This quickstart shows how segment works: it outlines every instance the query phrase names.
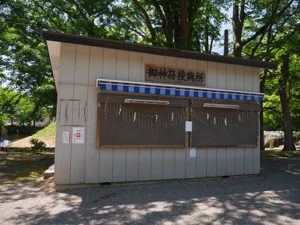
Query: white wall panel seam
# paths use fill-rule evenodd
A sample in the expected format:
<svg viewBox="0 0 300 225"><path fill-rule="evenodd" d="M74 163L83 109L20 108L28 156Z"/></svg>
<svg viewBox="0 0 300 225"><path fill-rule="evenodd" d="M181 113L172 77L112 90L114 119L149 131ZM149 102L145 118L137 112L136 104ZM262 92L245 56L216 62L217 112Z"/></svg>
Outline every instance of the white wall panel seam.
<svg viewBox="0 0 300 225"><path fill-rule="evenodd" d="M77 45L75 45L75 55L74 64L74 68L73 83L75 82L76 67L77 53ZM71 161L72 157L72 151L73 147L71 142L70 160L69 158L70 162L70 166L69 179L69 183L71 183L71 169L72 159ZM73 122L73 109L74 105L72 101L72 124ZM73 84L73 90L72 97L74 100L74 94L75 88ZM72 136L72 132L73 132L71 128L71 134Z"/></svg>
<svg viewBox="0 0 300 225"><path fill-rule="evenodd" d="M104 48L102 48L102 66L101 71L102 69L101 76L103 79L104 75ZM100 154L99 153L99 155L100 155Z"/></svg>
<svg viewBox="0 0 300 225"><path fill-rule="evenodd" d="M128 65L127 78L128 82L130 79L130 73L129 75L130 71L130 68L131 70L130 65L131 53L129 50L129 54Z"/></svg>
<svg viewBox="0 0 300 225"><path fill-rule="evenodd" d="M84 138L85 138L85 151L84 168L84 180L86 183L86 162L87 156L86 158L87 150L87 137L88 133L87 120L86 116L87 116L89 111L88 110L87 103L88 105L89 96L88 91L89 93L89 88L87 88L86 99L86 104L84 109L85 111L85 134L86 134ZM88 67L88 83L89 85L90 68L90 63L91 51L91 47L88 47L89 54Z"/></svg>

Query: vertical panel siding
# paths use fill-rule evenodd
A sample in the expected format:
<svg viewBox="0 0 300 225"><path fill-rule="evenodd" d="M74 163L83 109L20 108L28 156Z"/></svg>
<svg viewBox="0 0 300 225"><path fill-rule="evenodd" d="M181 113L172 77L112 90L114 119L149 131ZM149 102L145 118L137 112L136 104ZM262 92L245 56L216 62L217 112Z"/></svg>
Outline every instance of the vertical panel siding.
<svg viewBox="0 0 300 225"><path fill-rule="evenodd" d="M88 89L87 91L89 68L89 50L90 50L88 46L84 46L78 45L76 49L75 75L74 82L75 84L79 84L74 86L74 92L73 99L78 100L83 100L84 104L86 103ZM76 144L72 143L71 162L71 183L84 183L85 177L85 142L81 144ZM78 103L78 101L73 103L73 120L72 124L75 125L79 124L74 114L77 114L76 110L74 109L75 103ZM85 129L85 141L86 139L86 128L84 125Z"/></svg>
<svg viewBox="0 0 300 225"><path fill-rule="evenodd" d="M163 179L173 179L175 176L175 153L173 148L167 148L163 150ZM176 58L174 57L170 57L166 56L165 58L165 62L166 66L176 66Z"/></svg>
<svg viewBox="0 0 300 225"><path fill-rule="evenodd" d="M97 95L94 87L96 78L101 77L111 79L115 79L139 81L144 81L146 63L181 67L186 68L196 68L205 70L207 75L207 87L255 91L258 89L257 85L258 80L257 70L249 67L218 63L161 56L154 56L150 54L130 52L103 48L90 47L90 53L80 53L80 58L75 60L75 52L76 46L63 44L62 49L61 65L60 74L64 74L61 81L70 83L74 81L84 85L75 85L74 92L77 96L73 96L73 85L68 85L64 88L60 87L59 98L71 98L75 97L87 101L87 118L86 141L85 146L73 150L71 155L71 145L62 146L61 139L57 138L57 145L60 150L56 152L55 160L58 172L55 176L57 183L69 182L76 183L84 181L88 183L129 181L159 179L169 179L191 177L216 176L252 173L259 171L259 148L248 149L238 148L197 148L197 159L189 159L189 149L175 149L171 148L165 149L105 149L97 150L96 145L96 125L95 120L97 112ZM62 129L57 128L58 137L62 135ZM87 59L89 67L82 66ZM80 46L77 53L84 50ZM93 85L88 88L84 86L85 84ZM70 177L70 165L73 169ZM75 72L79 75L74 79ZM88 73L88 79L83 78ZM73 70L76 64L76 71ZM71 159L72 164L68 163ZM81 156L85 151L85 155Z"/></svg>
<svg viewBox="0 0 300 225"><path fill-rule="evenodd" d="M182 68L187 68L187 59L183 58L176 58L176 66Z"/></svg>
<svg viewBox="0 0 300 225"><path fill-rule="evenodd" d="M103 183L104 182L112 182L113 180L113 172L114 158L115 154L114 153L114 149L100 149L99 162L100 160L99 173L99 182ZM116 79L116 71L117 55L117 51L114 49L110 49L104 48L103 51L103 78L114 79Z"/></svg>
<svg viewBox="0 0 300 225"><path fill-rule="evenodd" d="M236 173L236 151L237 151L235 147L227 147L226 156L226 175L235 175ZM226 89L233 90L236 88L236 66L231 64L226 64Z"/></svg>
<svg viewBox="0 0 300 225"><path fill-rule="evenodd" d="M216 176L217 174L216 167L217 159L217 155L216 148L208 148L207 151L207 176Z"/></svg>
<svg viewBox="0 0 300 225"><path fill-rule="evenodd" d="M242 148L236 148L236 163L235 161L236 169L236 175L239 175L244 174L244 149Z"/></svg>
<svg viewBox="0 0 300 225"><path fill-rule="evenodd" d="M166 149L164 149L163 154L164 154L163 159L163 179L172 179L174 178L175 160L175 156L174 149L170 148Z"/></svg>
<svg viewBox="0 0 300 225"><path fill-rule="evenodd" d="M95 183L99 182L98 177L99 179L99 149L96 148L97 132L97 122L96 124L97 118L97 97L96 88L94 87L89 87L88 90L87 116L86 142L86 153L85 160L86 158L85 166L86 164L85 173L85 182L88 183Z"/></svg>
<svg viewBox="0 0 300 225"><path fill-rule="evenodd" d="M254 150L256 149L252 148L245 148L245 168L245 173L248 174L253 174L253 168ZM252 67L245 67L245 91L253 91L253 80Z"/></svg>
<svg viewBox="0 0 300 225"><path fill-rule="evenodd" d="M139 177L138 178L139 168L139 150L137 149L127 149L126 160L126 181L137 181Z"/></svg>
<svg viewBox="0 0 300 225"><path fill-rule="evenodd" d="M129 76L128 72L129 64L129 51L117 50L116 55L117 53L116 62L116 66L115 64L116 70L116 79L121 80L128 80Z"/></svg>
<svg viewBox="0 0 300 225"><path fill-rule="evenodd" d="M101 183L108 182L112 182L113 180L113 151L115 150L111 149L101 149L99 159L100 159L99 172L99 182Z"/></svg>
<svg viewBox="0 0 300 225"><path fill-rule="evenodd" d="M235 90L236 88L236 77L235 79L236 75L236 66L231 64L227 64L227 73L226 88L231 90Z"/></svg>
<svg viewBox="0 0 300 225"><path fill-rule="evenodd" d="M73 99L73 85L67 84L61 84L64 83L73 83L74 79L75 69L75 56L76 50L75 45L71 44L62 44L61 48L60 75L60 83L58 93L58 100L57 116L59 117L60 104L60 99ZM71 134L71 127L60 127L58 122L56 128L56 138L55 161L55 183L66 184L70 183L70 166L71 148L71 144L62 144L62 135L63 131L69 131ZM72 118L72 114L68 115L68 117Z"/></svg>
<svg viewBox="0 0 300 225"><path fill-rule="evenodd" d="M197 156L196 158L190 158L190 149L188 148L185 149L186 153L185 152L186 156L186 178L192 178L196 177L197 160ZM192 69L197 70L198 66L198 64L196 60L188 59L187 62L187 67L188 69Z"/></svg>
<svg viewBox="0 0 300 225"><path fill-rule="evenodd" d="M174 174L174 178L178 178L177 179L181 178L185 178L185 171L186 167L185 162L186 161L185 156L186 158L185 150L183 149L174 149L175 155L175 163Z"/></svg>
<svg viewBox="0 0 300 225"><path fill-rule="evenodd" d="M217 63L213 62L208 62L207 75L207 87L212 88L217 88L218 81L217 70Z"/></svg>
<svg viewBox="0 0 300 225"><path fill-rule="evenodd" d="M139 180L143 181L144 180L150 180L151 172L151 149L141 149L139 152L139 162L138 160L139 166Z"/></svg>
<svg viewBox="0 0 300 225"><path fill-rule="evenodd" d="M151 158L152 156L151 163L151 179L153 180L157 180L162 179L163 171L163 153L164 149L152 149L152 151Z"/></svg>
<svg viewBox="0 0 300 225"><path fill-rule="evenodd" d="M162 179L163 173L163 153L164 149L158 149L154 148L156 149L151 149L151 176L150 174L152 180L157 180ZM153 58L153 63L157 65L165 65L166 59L165 61L165 56L161 56L155 55Z"/></svg>
<svg viewBox="0 0 300 225"><path fill-rule="evenodd" d="M186 148L185 150L186 166L186 173L185 177L188 178L192 178L196 177L197 163L197 158L190 158L190 148Z"/></svg>
<svg viewBox="0 0 300 225"><path fill-rule="evenodd" d="M253 87L252 89L253 85L252 72L252 67L245 67L245 91L253 91Z"/></svg>
<svg viewBox="0 0 300 225"><path fill-rule="evenodd" d="M209 62L205 61L198 60L197 62L197 66L198 70L204 70L206 73L207 76L207 71L208 63Z"/></svg>
<svg viewBox="0 0 300 225"><path fill-rule="evenodd" d="M97 47L91 47L90 50L90 54L89 73L89 85L92 87L96 87L96 82L97 78L102 78L103 76L103 48Z"/></svg>
<svg viewBox="0 0 300 225"><path fill-rule="evenodd" d="M138 158L139 158L138 162L136 162L138 165L138 180L150 180L151 174L151 163L152 151L150 148L144 149L146 148L140 148L142 149L138 149ZM148 64L153 64L154 60L154 59L153 55L149 54L142 53L141 55L142 59L141 58L142 65L141 63L142 78L143 80L141 81L145 81L145 65Z"/></svg>
<svg viewBox="0 0 300 225"><path fill-rule="evenodd" d="M173 57L166 56L165 59L165 64L168 66L176 66L176 59L177 58Z"/></svg>
<svg viewBox="0 0 300 225"><path fill-rule="evenodd" d="M258 144L253 150L253 173L255 174L259 174L260 172L260 137L258 137ZM260 123L258 127L258 133L260 130ZM258 118L260 117L260 112L258 112L259 117Z"/></svg>
<svg viewBox="0 0 300 225"><path fill-rule="evenodd" d="M104 48L103 56L103 78L112 79L117 79L115 78L116 74L116 61L117 59L116 54L116 50L112 49L110 49Z"/></svg>
<svg viewBox="0 0 300 225"><path fill-rule="evenodd" d="M253 148L245 148L244 151L245 162L244 166L244 170L245 174L252 174L253 172Z"/></svg>
<svg viewBox="0 0 300 225"><path fill-rule="evenodd" d="M121 182L126 180L126 149L114 149L113 154L113 182Z"/></svg>
<svg viewBox="0 0 300 225"><path fill-rule="evenodd" d="M236 90L243 90L241 91L245 90L245 79L244 70L244 66L242 66L236 65Z"/></svg>
<svg viewBox="0 0 300 225"><path fill-rule="evenodd" d="M149 54L142 53L142 81L145 81L145 65L148 64L153 64L153 59L154 61L153 57L154 59L153 55Z"/></svg>
<svg viewBox="0 0 300 225"><path fill-rule="evenodd" d="M144 81L144 77L145 75L146 74L142 73L142 66L143 68L142 61L142 54L140 53L130 52L129 67L129 80L134 81Z"/></svg>
<svg viewBox="0 0 300 225"><path fill-rule="evenodd" d="M217 63L217 76L218 76L217 80L218 84L217 82L217 87L221 89L226 89L227 87L227 71L226 64L222 63Z"/></svg>
<svg viewBox="0 0 300 225"><path fill-rule="evenodd" d="M165 56L163 56L155 55L153 58L153 63L156 65L165 65Z"/></svg>
<svg viewBox="0 0 300 225"><path fill-rule="evenodd" d="M99 149L96 148L96 144L97 124L96 125L97 117L97 104L96 81L97 78L102 77L103 59L103 48L91 47L90 50L89 76L88 98L87 103L87 118L86 141L86 153L85 183L95 183L99 182Z"/></svg>
<svg viewBox="0 0 300 225"><path fill-rule="evenodd" d="M206 177L207 175L207 150L205 149L198 148L197 151L197 167L196 176L199 177Z"/></svg>
<svg viewBox="0 0 300 225"><path fill-rule="evenodd" d="M217 164L216 162L217 170L217 176L224 176L226 171L226 156L227 152L226 151L226 147L219 147L216 149L217 153Z"/></svg>
<svg viewBox="0 0 300 225"><path fill-rule="evenodd" d="M236 167L235 154L236 156L236 149L232 147L228 147L227 149L226 162L226 175L235 175Z"/></svg>

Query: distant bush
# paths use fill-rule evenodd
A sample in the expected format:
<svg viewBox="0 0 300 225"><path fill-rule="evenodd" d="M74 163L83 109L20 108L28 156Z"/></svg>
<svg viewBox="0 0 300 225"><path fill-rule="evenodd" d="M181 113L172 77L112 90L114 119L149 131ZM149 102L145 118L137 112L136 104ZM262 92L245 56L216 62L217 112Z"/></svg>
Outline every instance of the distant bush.
<svg viewBox="0 0 300 225"><path fill-rule="evenodd" d="M10 126L5 126L6 131L7 129L7 134L10 135L31 135L42 129L43 128L38 127L28 126L18 126L14 125L12 126L8 125Z"/></svg>
<svg viewBox="0 0 300 225"><path fill-rule="evenodd" d="M45 151L46 146L45 142L39 140L35 138L31 138L33 139L30 139L30 143L34 146L32 146L32 151L35 152L40 152Z"/></svg>

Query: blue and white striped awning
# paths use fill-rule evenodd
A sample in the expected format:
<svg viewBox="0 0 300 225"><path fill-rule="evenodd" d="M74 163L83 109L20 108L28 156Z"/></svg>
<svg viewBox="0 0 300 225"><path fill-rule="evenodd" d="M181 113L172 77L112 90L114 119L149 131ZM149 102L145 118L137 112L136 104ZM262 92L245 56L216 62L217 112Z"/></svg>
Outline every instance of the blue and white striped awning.
<svg viewBox="0 0 300 225"><path fill-rule="evenodd" d="M264 95L263 93L250 92L238 91L219 89L205 88L201 87L189 86L176 85L156 83L145 82L123 81L118 80L102 79L97 79L97 87L102 91L112 91L128 93L133 93L150 94L172 96L177 96L188 97L203 98L220 99L231 100L254 101L263 101Z"/></svg>

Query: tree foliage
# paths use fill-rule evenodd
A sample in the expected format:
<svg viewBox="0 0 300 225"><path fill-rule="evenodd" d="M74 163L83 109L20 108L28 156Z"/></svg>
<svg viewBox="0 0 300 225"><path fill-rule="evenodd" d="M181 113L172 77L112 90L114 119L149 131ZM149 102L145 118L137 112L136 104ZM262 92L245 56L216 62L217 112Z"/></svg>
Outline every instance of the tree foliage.
<svg viewBox="0 0 300 225"><path fill-rule="evenodd" d="M20 97L9 114L7 105L6 113L1 114L2 121L12 115L17 115L20 111L19 119L25 123L29 118L37 120L41 119L44 115L55 116L56 104L56 92L46 47L41 35L41 30L47 30L134 42L164 46L171 48L189 49L207 53L214 53L214 44L222 38L220 31L223 23L232 19L233 31L233 56L242 57L279 63L279 70L272 71L266 70L261 73L261 91L267 93L264 104L264 111L265 128L273 130L283 129L282 117L284 110L280 96L280 88L286 86L286 95L293 129L298 131L300 127L299 110L299 97L300 93L299 76L299 2L295 0L195 0L100 0L96 1L88 0L1 0L0 5L0 82L14 90L2 89L4 96L15 95ZM283 56L287 56L289 60L286 76L282 77ZM232 18L228 17L227 12L232 7L233 11ZM0 106L5 107L1 101Z"/></svg>

